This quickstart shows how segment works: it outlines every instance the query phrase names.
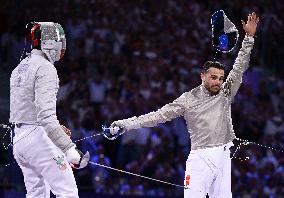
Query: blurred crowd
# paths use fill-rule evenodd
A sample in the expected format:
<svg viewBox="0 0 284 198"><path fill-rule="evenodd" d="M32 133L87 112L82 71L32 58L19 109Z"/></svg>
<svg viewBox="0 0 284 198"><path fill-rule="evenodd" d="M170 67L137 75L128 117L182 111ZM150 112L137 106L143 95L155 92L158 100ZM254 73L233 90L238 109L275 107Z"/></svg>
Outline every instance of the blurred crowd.
<svg viewBox="0 0 284 198"><path fill-rule="evenodd" d="M283 43L284 4L279 1L224 1L170 0L138 0L134 1L120 0L64 0L58 1L17 0L9 1L0 7L1 22L0 27L0 56L1 72L10 72L17 64L24 48L29 48L24 40L25 25L31 21L57 21L64 27L67 37L67 52L63 61L56 64L60 81L57 113L61 123L72 130L72 138L76 140L100 132L102 123L109 125L113 121L154 111L200 84L200 74L203 63L214 58L224 64L228 73L234 62L244 34L241 25L241 19L246 20L248 13L254 11L261 16L249 69L245 74L242 85L232 105L232 114L235 132L238 138L277 148L278 150L262 147L256 144L243 145L236 151L237 146L243 141L236 140L232 153L236 150L232 165L232 190L235 197L281 197L284 191L284 80L284 74ZM78 146L85 151L90 151L94 162L176 184L183 185L185 162L190 151L190 138L183 118L179 118L153 128L144 128L126 133L114 141L109 141L100 136L77 142ZM97 166L89 166L88 168L75 172L79 188L101 194L165 196L183 196L183 189L121 173ZM237 49L227 54L216 54L211 47L211 29L210 18L213 13L222 8L231 21L236 25L240 35Z"/></svg>

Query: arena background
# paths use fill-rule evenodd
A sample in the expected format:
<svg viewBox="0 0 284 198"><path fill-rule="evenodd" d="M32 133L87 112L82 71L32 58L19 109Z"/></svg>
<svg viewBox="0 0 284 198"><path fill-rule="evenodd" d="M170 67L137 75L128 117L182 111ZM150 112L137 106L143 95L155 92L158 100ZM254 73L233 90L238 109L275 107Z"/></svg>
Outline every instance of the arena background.
<svg viewBox="0 0 284 198"><path fill-rule="evenodd" d="M283 1L230 1L164 0L50 0L46 1L32 0L1 0L0 7L0 119L2 123L9 120L9 74L18 63L25 45L25 25L31 21L51 21L58 22L64 27L67 37L67 52L63 61L57 63L61 86L58 95L58 107L57 112L60 122L71 129L73 141L99 131L102 123L109 124L115 120L146 113L155 110L201 83L199 75L201 67L206 60L212 60L210 16L217 10L223 9L229 18L237 27L240 33L237 49L227 55L218 55L216 59L226 65L227 72L231 69L244 35L241 25L241 19L246 20L246 16L254 10L260 18L249 69L244 76L242 85L232 106L232 116L237 137L282 149L284 145L284 59L283 40L284 6ZM182 185L186 160L190 149L190 141L183 118L179 118L153 128L145 128L126 133L113 142L100 137L79 142L78 146L84 151L89 150L93 161L103 164L162 180ZM232 161L232 185L233 197L283 197L284 187L284 153L253 145L243 146ZM86 169L75 171L80 197L183 197L183 189L88 165ZM0 197L24 198L25 190L21 171L14 161L11 149L5 150L2 144L8 145L9 138L1 132L0 185ZM5 168L8 163L13 164Z"/></svg>

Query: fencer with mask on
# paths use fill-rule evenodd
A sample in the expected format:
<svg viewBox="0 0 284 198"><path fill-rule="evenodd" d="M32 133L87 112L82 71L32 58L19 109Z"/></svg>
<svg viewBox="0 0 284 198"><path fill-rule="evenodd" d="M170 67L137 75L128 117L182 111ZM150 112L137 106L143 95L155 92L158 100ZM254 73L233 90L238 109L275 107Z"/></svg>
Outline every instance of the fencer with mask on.
<svg viewBox="0 0 284 198"><path fill-rule="evenodd" d="M69 136L71 132L59 123L56 114L56 97L59 86L59 81L54 62L60 60L64 55L66 48L66 41L64 31L60 24L52 22L34 22L27 25L27 29L32 43L32 52L24 59L20 63L12 72L10 79L10 117L9 121L14 124L13 151L14 156L23 173L25 185L27 191L26 198L43 198L50 197L50 191L59 198L78 198L78 190L72 168L82 168L87 165L88 156L84 156L76 147Z"/></svg>

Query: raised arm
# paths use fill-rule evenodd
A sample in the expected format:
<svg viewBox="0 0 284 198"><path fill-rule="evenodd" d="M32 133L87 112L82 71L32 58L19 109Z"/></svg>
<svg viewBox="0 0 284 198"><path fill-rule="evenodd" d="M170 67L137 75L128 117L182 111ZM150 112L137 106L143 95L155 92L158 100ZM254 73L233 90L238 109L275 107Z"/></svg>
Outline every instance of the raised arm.
<svg viewBox="0 0 284 198"><path fill-rule="evenodd" d="M251 14L249 14L248 18L246 23L242 20L243 28L245 31L246 35L242 43L242 47L239 52L232 69L229 73L228 77L223 85L223 91L230 97L231 101L236 94L241 84L242 80L243 73L248 69L249 65L251 51L253 47L254 42L254 38L253 38L256 31L256 28L259 21L259 16L258 18L254 12Z"/></svg>

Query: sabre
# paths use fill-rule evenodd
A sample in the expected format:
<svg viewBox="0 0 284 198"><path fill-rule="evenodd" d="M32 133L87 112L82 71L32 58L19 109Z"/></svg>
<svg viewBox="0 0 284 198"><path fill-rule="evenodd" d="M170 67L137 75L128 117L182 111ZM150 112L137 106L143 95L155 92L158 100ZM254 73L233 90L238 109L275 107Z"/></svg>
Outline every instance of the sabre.
<svg viewBox="0 0 284 198"><path fill-rule="evenodd" d="M103 132L99 132L90 136L85 137L74 141L74 143L78 142L91 138L98 136L103 135Z"/></svg>
<svg viewBox="0 0 284 198"><path fill-rule="evenodd" d="M98 166L112 170L123 173L131 175L142 178L157 182L173 186L185 189L190 189L187 187L182 185L176 184L169 182L168 182L161 180L145 176L130 172L118 169L108 166L101 164L95 162L89 161L89 164L96 166Z"/></svg>
<svg viewBox="0 0 284 198"><path fill-rule="evenodd" d="M269 149L275 151L281 152L284 153L284 150L280 149L265 145L254 142L248 141L249 140L245 140L238 138L235 139L238 140L242 142L243 142L244 145L252 144L263 148Z"/></svg>
<svg viewBox="0 0 284 198"><path fill-rule="evenodd" d="M85 140L91 138L102 135L107 138L107 139L112 140L116 139L118 136L122 134L123 133L119 133L116 135L111 135L111 131L118 131L121 129L118 127L107 127L106 125L102 125L102 131L96 133L90 136L85 137L74 141L74 143Z"/></svg>

